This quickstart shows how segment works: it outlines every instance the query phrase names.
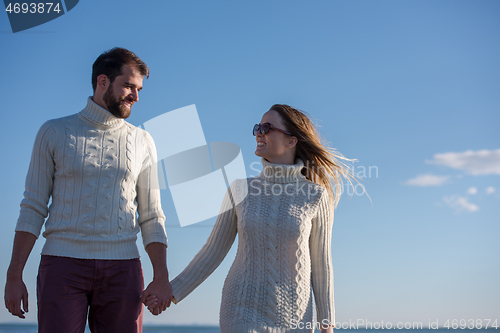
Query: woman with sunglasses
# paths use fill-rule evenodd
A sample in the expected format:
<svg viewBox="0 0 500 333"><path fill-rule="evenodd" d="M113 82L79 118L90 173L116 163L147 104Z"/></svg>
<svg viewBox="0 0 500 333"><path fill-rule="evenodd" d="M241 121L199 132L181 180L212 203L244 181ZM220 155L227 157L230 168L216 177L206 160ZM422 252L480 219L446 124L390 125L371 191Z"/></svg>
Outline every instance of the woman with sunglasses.
<svg viewBox="0 0 500 333"><path fill-rule="evenodd" d="M333 219L333 210L339 201L343 177L350 181L354 178L344 164L347 159L321 143L315 127L305 114L289 106L276 104L264 114L260 123L254 126L253 131L257 141L256 155L262 157L263 169L259 176L233 182L223 202L221 212L207 242L191 262L171 283L173 290L173 300L176 304L182 300L210 275L223 260L238 234L238 248L235 260L224 283L220 313L220 333L261 332L313 332L316 326L323 332L333 332L334 321L333 276L331 257L331 238ZM156 299L150 296L146 303L150 311L156 306ZM313 293L316 305L317 319L313 322Z"/></svg>

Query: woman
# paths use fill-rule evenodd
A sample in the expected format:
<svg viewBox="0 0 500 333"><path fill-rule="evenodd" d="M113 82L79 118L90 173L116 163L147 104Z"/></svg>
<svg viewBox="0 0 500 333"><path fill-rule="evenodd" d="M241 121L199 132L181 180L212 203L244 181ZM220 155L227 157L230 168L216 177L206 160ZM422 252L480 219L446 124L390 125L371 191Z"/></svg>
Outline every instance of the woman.
<svg viewBox="0 0 500 333"><path fill-rule="evenodd" d="M259 176L233 182L223 202L221 212L207 242L186 268L172 282L174 304L180 302L211 274L222 261L232 245L237 234L239 238L237 254L224 283L220 313L220 333L259 332L313 332L315 326L320 326L323 332L333 332L334 321L333 276L331 257L331 236L333 220L333 209L339 201L343 177L350 181L354 178L342 162L345 158L322 144L314 126L305 114L287 105L275 105L263 115L261 122L252 129L257 141L256 155L262 157L263 170ZM316 301L317 319L313 322L312 292ZM151 311L156 305L156 300L153 296L145 303Z"/></svg>

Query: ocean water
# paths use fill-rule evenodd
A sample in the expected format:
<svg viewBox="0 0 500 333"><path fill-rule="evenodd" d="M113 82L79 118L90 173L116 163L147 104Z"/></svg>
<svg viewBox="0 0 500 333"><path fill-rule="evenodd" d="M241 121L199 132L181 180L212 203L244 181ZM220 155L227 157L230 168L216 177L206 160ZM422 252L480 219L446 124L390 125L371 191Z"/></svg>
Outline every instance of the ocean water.
<svg viewBox="0 0 500 333"><path fill-rule="evenodd" d="M487 329L446 329L448 328L430 329L425 328L421 329L335 329L335 332L339 332L343 331L347 333L380 333L380 331L388 331L396 333L409 333L413 332L426 333L500 333L500 329L491 328ZM219 327L209 326L144 326L143 333L220 333ZM32 325L0 324L0 333L37 333L37 325ZM90 333L87 327L85 332ZM321 333L318 329L315 333Z"/></svg>

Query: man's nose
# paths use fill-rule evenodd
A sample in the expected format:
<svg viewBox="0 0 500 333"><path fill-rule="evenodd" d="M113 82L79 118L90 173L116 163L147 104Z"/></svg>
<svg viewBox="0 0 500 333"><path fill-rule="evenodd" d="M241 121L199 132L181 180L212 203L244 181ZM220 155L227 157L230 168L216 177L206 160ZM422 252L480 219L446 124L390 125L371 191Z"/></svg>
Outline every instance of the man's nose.
<svg viewBox="0 0 500 333"><path fill-rule="evenodd" d="M138 102L139 100L139 91L137 89L133 89L131 93L131 96L134 101L134 102Z"/></svg>

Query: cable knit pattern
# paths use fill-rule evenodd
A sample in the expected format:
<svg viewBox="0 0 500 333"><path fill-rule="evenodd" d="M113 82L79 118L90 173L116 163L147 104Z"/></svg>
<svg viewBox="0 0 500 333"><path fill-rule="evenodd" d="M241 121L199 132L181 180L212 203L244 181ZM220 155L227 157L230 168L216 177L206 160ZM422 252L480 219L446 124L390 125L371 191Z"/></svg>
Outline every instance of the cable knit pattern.
<svg viewBox="0 0 500 333"><path fill-rule="evenodd" d="M41 254L88 259L130 259L140 257L136 244L137 234L141 230L144 246L152 242L167 243L157 175L156 152L153 140L147 132L116 117L96 104L89 98L86 106L81 112L67 117L51 120L43 124L36 137L26 182L26 187L16 230L29 232L38 237L46 217L44 236L47 240ZM51 196L52 200L50 207L46 207Z"/></svg>
<svg viewBox="0 0 500 333"><path fill-rule="evenodd" d="M311 327L313 320L312 293L316 301L317 321L321 324L334 324L333 287L333 272L331 260L331 235L333 219L327 192L324 188L305 179L301 172L304 164L300 160L294 165L284 165L272 164L263 159L263 170L258 177L233 182L222 204L221 213L207 242L184 270L171 282L176 303L180 302L211 274L222 261L238 235L238 247L236 257L225 280L220 311L220 333L262 333L313 332L312 329L297 327ZM237 206L232 205L231 196L241 197L244 186L248 185L248 194Z"/></svg>

